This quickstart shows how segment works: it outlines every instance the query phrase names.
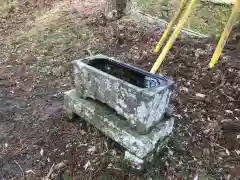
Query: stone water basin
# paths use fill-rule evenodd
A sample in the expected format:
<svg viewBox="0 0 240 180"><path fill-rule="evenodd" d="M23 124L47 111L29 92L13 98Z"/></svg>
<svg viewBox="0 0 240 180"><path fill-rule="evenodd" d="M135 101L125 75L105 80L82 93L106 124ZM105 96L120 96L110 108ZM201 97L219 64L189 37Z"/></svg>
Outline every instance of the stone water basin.
<svg viewBox="0 0 240 180"><path fill-rule="evenodd" d="M113 109L120 115L126 118L132 128L136 129L139 134L147 134L151 128L158 124L163 117L168 107L170 98L172 91L173 82L165 76L159 75L154 75L148 72L132 66L119 62L112 58L102 55L98 55L94 56L88 57L73 62L75 77L75 85L78 96L82 98L90 98L106 104Z"/></svg>

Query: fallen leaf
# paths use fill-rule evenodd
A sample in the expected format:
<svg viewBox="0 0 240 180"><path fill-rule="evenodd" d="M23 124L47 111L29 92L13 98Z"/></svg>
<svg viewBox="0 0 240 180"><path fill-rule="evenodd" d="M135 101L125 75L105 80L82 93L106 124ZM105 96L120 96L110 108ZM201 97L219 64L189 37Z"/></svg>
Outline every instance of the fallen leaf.
<svg viewBox="0 0 240 180"><path fill-rule="evenodd" d="M200 93L196 93L196 97L203 98L207 97L206 96L206 95Z"/></svg>
<svg viewBox="0 0 240 180"><path fill-rule="evenodd" d="M209 127L207 130L206 128L203 132L204 134L208 134L210 131Z"/></svg>
<svg viewBox="0 0 240 180"><path fill-rule="evenodd" d="M198 180L198 176L197 174L194 178L194 180Z"/></svg>
<svg viewBox="0 0 240 180"><path fill-rule="evenodd" d="M184 87L180 87L180 91L183 91L188 92L189 91L188 88Z"/></svg>
<svg viewBox="0 0 240 180"><path fill-rule="evenodd" d="M229 110L225 110L225 112L229 114L233 114L233 111Z"/></svg>
<svg viewBox="0 0 240 180"><path fill-rule="evenodd" d="M40 154L42 157L44 152L42 148L40 151Z"/></svg>
<svg viewBox="0 0 240 180"><path fill-rule="evenodd" d="M66 160L64 161L63 161L55 165L54 168L56 170L63 169L61 168L65 167L68 161Z"/></svg>
<svg viewBox="0 0 240 180"><path fill-rule="evenodd" d="M88 162L84 165L84 169L87 170L90 165L91 167L91 165L90 161L86 161Z"/></svg>
<svg viewBox="0 0 240 180"><path fill-rule="evenodd" d="M106 141L104 141L104 144L107 150L108 150L108 145Z"/></svg>
<svg viewBox="0 0 240 180"><path fill-rule="evenodd" d="M235 151L237 154L238 156L240 154L240 150L235 150Z"/></svg>
<svg viewBox="0 0 240 180"><path fill-rule="evenodd" d="M112 150L111 153L112 156L116 156L117 154L118 153L114 150Z"/></svg>
<svg viewBox="0 0 240 180"><path fill-rule="evenodd" d="M73 146L71 145L73 144L69 143L67 145L66 143L66 148L69 148Z"/></svg>
<svg viewBox="0 0 240 180"><path fill-rule="evenodd" d="M229 157L230 153L228 149L225 149L227 155L228 155Z"/></svg>
<svg viewBox="0 0 240 180"><path fill-rule="evenodd" d="M173 156L173 152L174 151L170 150L168 151L169 155Z"/></svg>
<svg viewBox="0 0 240 180"><path fill-rule="evenodd" d="M92 154L96 151L96 147L94 146L90 146L92 147L88 148L87 152L88 150L88 153Z"/></svg>
<svg viewBox="0 0 240 180"><path fill-rule="evenodd" d="M226 180L230 180L231 176L229 173L226 178Z"/></svg>
<svg viewBox="0 0 240 180"><path fill-rule="evenodd" d="M31 173L35 174L33 170L26 170L25 173L28 173L26 174Z"/></svg>
<svg viewBox="0 0 240 180"><path fill-rule="evenodd" d="M85 135L87 133L83 130L81 130L80 133L81 135Z"/></svg>

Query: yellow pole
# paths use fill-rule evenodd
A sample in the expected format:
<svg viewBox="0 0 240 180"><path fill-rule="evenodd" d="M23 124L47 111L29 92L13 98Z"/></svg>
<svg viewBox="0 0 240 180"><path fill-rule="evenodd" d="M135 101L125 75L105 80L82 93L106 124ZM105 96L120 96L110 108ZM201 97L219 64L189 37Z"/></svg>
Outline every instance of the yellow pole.
<svg viewBox="0 0 240 180"><path fill-rule="evenodd" d="M188 17L191 13L195 4L196 4L196 0L191 0L186 9L186 10L182 16L178 24L173 33L169 39L169 40L163 49L163 50L155 63L151 70L151 73L155 74L161 65L166 55L172 46L179 34L184 25L187 20Z"/></svg>
<svg viewBox="0 0 240 180"><path fill-rule="evenodd" d="M185 3L186 5L187 0L181 0L179 9L177 11L174 15L172 19L168 25L167 28L163 34L161 38L156 46L154 50L154 53L158 53L160 50L160 49L162 46L168 35L173 28L173 27L181 14L183 9L184 9Z"/></svg>
<svg viewBox="0 0 240 180"><path fill-rule="evenodd" d="M212 69L218 61L224 47L231 31L236 21L238 16L238 12L240 9L240 1L238 0L236 0L234 6L232 10L231 15L226 25L219 41L212 58L209 64L209 68L211 68Z"/></svg>

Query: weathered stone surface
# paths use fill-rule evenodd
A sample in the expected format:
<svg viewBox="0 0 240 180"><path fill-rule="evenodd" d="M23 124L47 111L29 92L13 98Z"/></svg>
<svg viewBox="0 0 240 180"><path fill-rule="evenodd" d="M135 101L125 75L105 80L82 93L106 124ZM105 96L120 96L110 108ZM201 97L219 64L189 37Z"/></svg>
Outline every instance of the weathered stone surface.
<svg viewBox="0 0 240 180"><path fill-rule="evenodd" d="M107 136L117 142L133 155L142 160L152 161L149 156L153 157L151 154L156 151L160 151L158 147L163 147L166 143L166 137L168 137L172 131L174 123L174 120L171 118L165 118L157 124L157 126L151 129L149 133L145 135L141 135L136 132L136 130L130 128L128 122L122 117L116 114L112 109L101 103L93 100L81 99L77 96L76 90L72 90L65 92L64 101L64 108L70 110L75 113L82 118L87 121L101 131ZM140 160L136 162L141 162Z"/></svg>
<svg viewBox="0 0 240 180"><path fill-rule="evenodd" d="M84 98L90 97L90 98L98 100L116 110L117 113L127 119L133 128L136 128L139 133L145 134L162 119L166 110L168 106L171 93L171 89L172 81L164 77L159 76L155 76L161 80L161 86L154 88L146 88L138 87L125 81L106 73L88 65L88 62L95 60L108 59L110 58L102 55L99 55L86 58L83 60L78 60L74 61L75 79L75 84L78 95ZM143 71L141 70L136 68L136 71ZM134 67L130 67L134 69Z"/></svg>
<svg viewBox="0 0 240 180"><path fill-rule="evenodd" d="M124 158L130 163L132 167L138 170L144 169L143 168L144 160L139 158L128 151L125 151L125 153Z"/></svg>

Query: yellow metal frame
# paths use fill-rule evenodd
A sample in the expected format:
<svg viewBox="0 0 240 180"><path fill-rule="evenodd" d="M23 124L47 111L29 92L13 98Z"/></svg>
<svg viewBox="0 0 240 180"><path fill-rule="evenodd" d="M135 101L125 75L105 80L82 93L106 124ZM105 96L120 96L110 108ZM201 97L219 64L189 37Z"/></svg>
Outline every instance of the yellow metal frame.
<svg viewBox="0 0 240 180"><path fill-rule="evenodd" d="M229 19L226 25L219 41L212 58L209 64L209 68L212 69L217 63L225 45L231 31L233 27L237 20L239 11L240 11L240 2L239 0L235 0L235 2Z"/></svg>
<svg viewBox="0 0 240 180"><path fill-rule="evenodd" d="M150 72L154 74L156 73L163 62L168 52L173 45L182 29L188 18L193 10L197 0L190 0L189 4L187 5L186 5L188 0L181 0L180 6L178 10L174 15L173 19L171 21L168 25L167 28L156 46L154 52L157 53L159 52L162 46L175 25L180 16L180 19L176 27L165 46L159 56L152 68ZM231 31L236 21L238 16L238 12L240 11L240 0L235 0L231 15L229 19L218 43L212 58L209 64L209 68L213 68L218 61L218 60L220 56ZM185 5L186 7L185 13L184 11L183 13Z"/></svg>
<svg viewBox="0 0 240 180"><path fill-rule="evenodd" d="M179 9L177 11L174 15L172 19L168 25L167 28L163 34L161 38L156 46L156 48L154 50L155 53L157 53L161 50L160 49L165 41L169 34L172 30L174 26L176 23L176 22L179 18L181 14L184 9L185 6L187 2L187 0L181 0Z"/></svg>
<svg viewBox="0 0 240 180"><path fill-rule="evenodd" d="M178 23L174 31L170 37L168 41L163 49L154 65L151 70L151 73L155 74L161 65L166 56L166 55L170 49L173 45L187 20L187 19L191 13L195 5L197 0L191 0L189 4L187 5L186 10L183 14ZM179 9L175 15L174 16L173 20L169 24L166 31L165 32L156 47L155 52L158 52L160 49L162 45L168 34L173 27L174 26L174 22L178 19L178 16L180 16L186 3L186 0L181 0L181 4Z"/></svg>

